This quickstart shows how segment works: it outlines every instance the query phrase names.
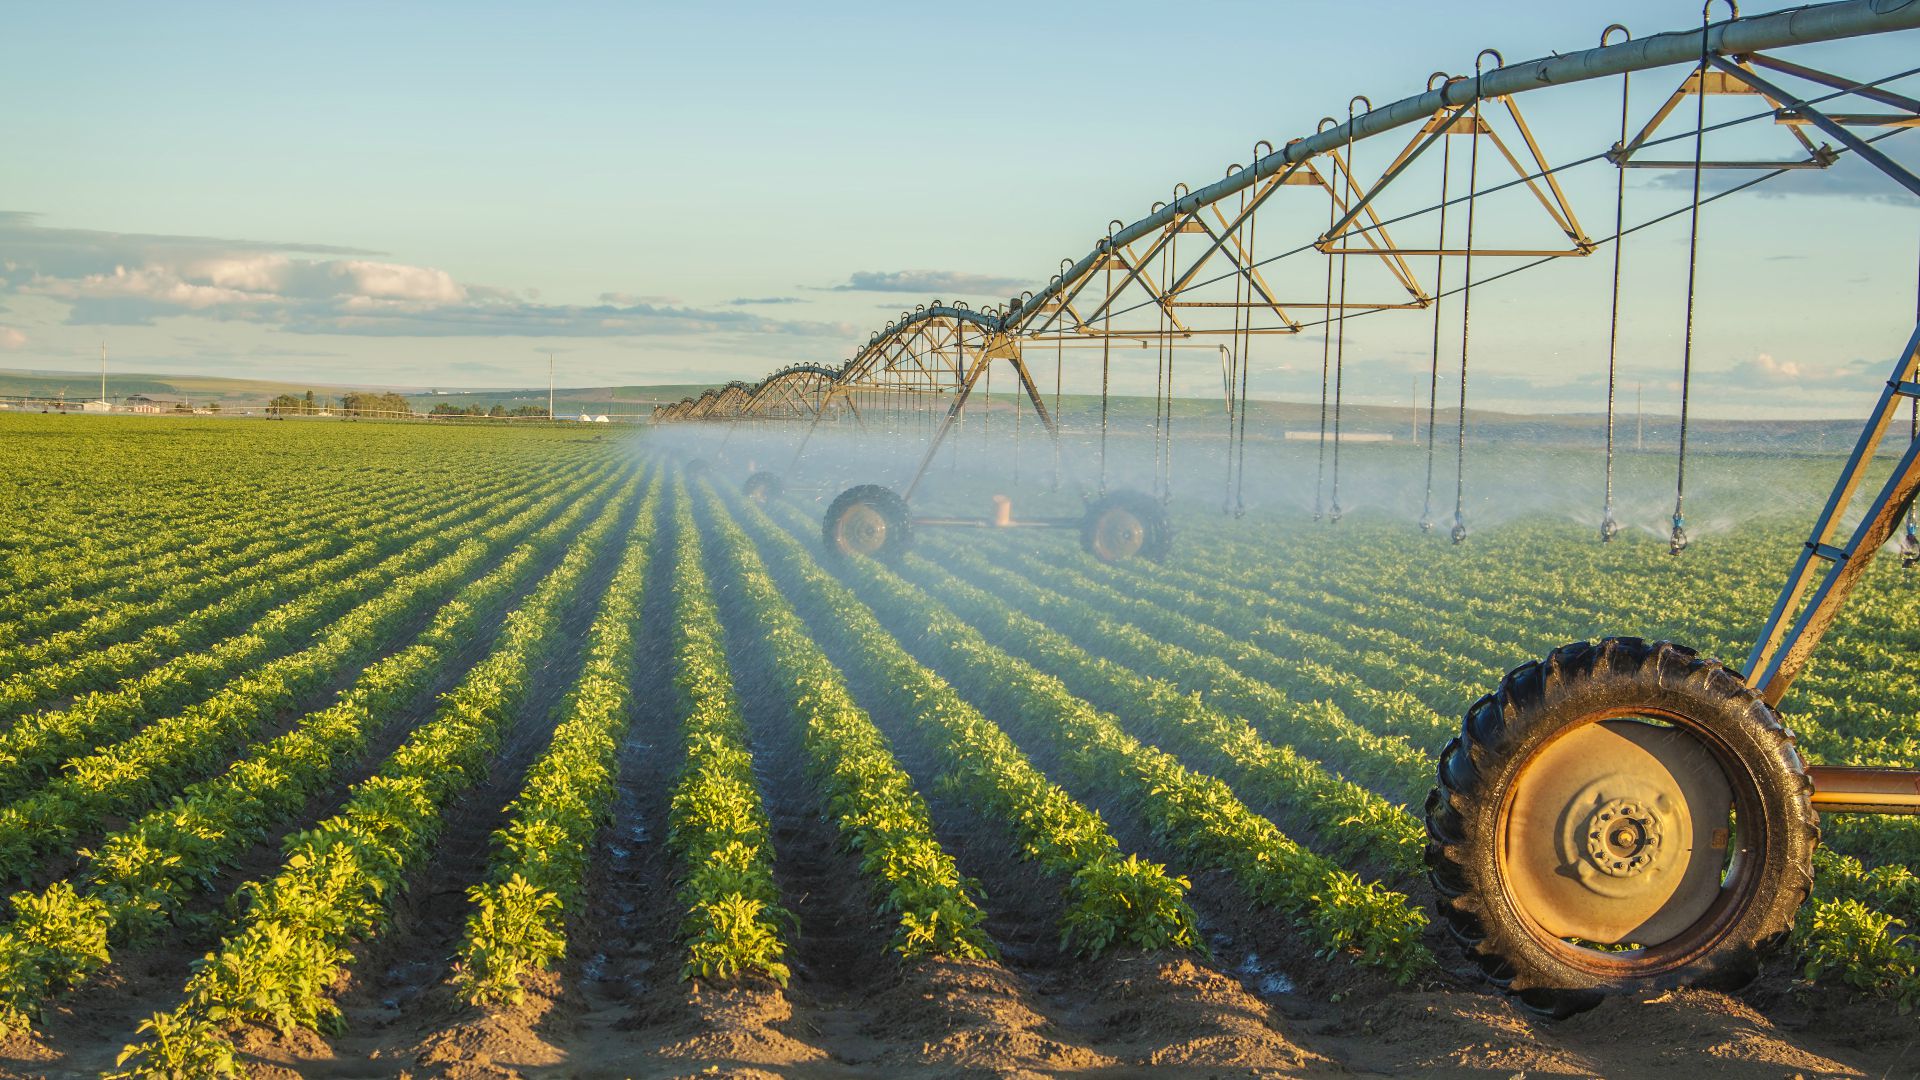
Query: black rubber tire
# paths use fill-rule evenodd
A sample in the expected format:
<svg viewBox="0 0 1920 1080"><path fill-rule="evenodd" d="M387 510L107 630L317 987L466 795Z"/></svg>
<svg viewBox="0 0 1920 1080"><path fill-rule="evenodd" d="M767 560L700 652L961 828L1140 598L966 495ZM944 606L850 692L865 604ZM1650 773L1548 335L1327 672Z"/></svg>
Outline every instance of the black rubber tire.
<svg viewBox="0 0 1920 1080"><path fill-rule="evenodd" d="M777 498L784 492L783 483L777 474L762 471L751 473L742 484L742 492L745 497L758 503L765 503Z"/></svg>
<svg viewBox="0 0 1920 1080"><path fill-rule="evenodd" d="M1537 1014L1561 1018L1594 1006L1607 995L1692 984L1734 990L1757 975L1761 954L1784 940L1812 884L1812 856L1819 837L1818 816L1810 804L1811 784L1790 732L1739 675L1681 645L1629 638L1570 644L1508 673L1495 693L1482 698L1467 711L1461 735L1449 744L1438 763L1438 785L1427 799L1427 865L1445 927L1487 978ZM1560 734L1608 709L1643 708L1690 718L1704 733L1735 791L1743 856L1758 859L1742 879L1745 902L1712 928L1702 930L1699 946L1656 971L1636 972L1630 979L1581 967L1539 939L1512 903L1499 873L1498 826L1506 794L1535 751ZM1757 852L1745 847L1757 837Z"/></svg>
<svg viewBox="0 0 1920 1080"><path fill-rule="evenodd" d="M867 506L879 513L885 523L886 533L882 546L870 556L885 562L897 561L911 544L911 521L908 505L902 497L883 485L865 484L847 489L834 499L823 518L822 531L824 548L828 558L838 560L847 554L840 544L836 529L844 515L855 506Z"/></svg>
<svg viewBox="0 0 1920 1080"><path fill-rule="evenodd" d="M1122 490L1108 493L1090 504L1083 517L1080 531L1083 550L1105 563L1125 560L1108 558L1098 549L1097 534L1101 518L1112 509L1129 513L1140 522L1144 534L1141 546L1135 557L1158 562L1164 560L1171 550L1174 530L1163 505L1151 495L1137 490Z"/></svg>

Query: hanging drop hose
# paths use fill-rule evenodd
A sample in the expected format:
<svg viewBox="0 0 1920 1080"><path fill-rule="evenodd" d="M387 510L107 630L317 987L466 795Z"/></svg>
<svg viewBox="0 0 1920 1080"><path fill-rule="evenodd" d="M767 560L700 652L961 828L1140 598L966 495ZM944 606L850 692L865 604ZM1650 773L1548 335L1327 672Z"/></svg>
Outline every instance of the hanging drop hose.
<svg viewBox="0 0 1920 1080"><path fill-rule="evenodd" d="M1430 365L1429 402L1426 433L1427 450L1425 496L1419 524L1422 531L1430 533L1435 527L1432 504L1436 451L1435 443L1437 398L1437 377L1440 346L1442 303L1445 294L1444 277L1451 136L1449 131L1440 136L1442 148L1442 167L1435 276L1434 307ZM1443 87L1451 79L1443 72L1436 72L1428 81L1428 89L1433 89L1436 78ZM1450 128L1458 116L1458 111L1443 121Z"/></svg>
<svg viewBox="0 0 1920 1080"><path fill-rule="evenodd" d="M1101 420L1098 495L1106 495L1108 469L1107 448L1109 421L1110 368L1112 304L1108 302L1103 318L1101 400L1100 416ZM1115 255L1114 230L1126 223L1113 219L1109 224L1106 244L1105 287L1107 297L1111 298L1112 268Z"/></svg>
<svg viewBox="0 0 1920 1080"><path fill-rule="evenodd" d="M1618 336L1622 251L1624 244L1624 179L1626 172L1624 162L1616 162L1616 213L1611 281L1605 429L1605 468L1603 514L1598 536L1603 543L1609 542L1620 532L1613 507ZM1622 81L1620 137L1615 149L1624 149L1629 131L1630 73L1623 73ZM1600 43L1604 48L1616 30L1627 40L1631 39L1630 31L1623 25L1615 23L1602 32Z"/></svg>
<svg viewBox="0 0 1920 1080"><path fill-rule="evenodd" d="M1250 317L1251 312L1245 305L1247 301L1244 273L1236 273L1234 280L1233 326L1230 337L1231 347L1221 346L1224 366L1223 379L1227 425L1227 441L1222 510L1224 515L1233 513L1234 471L1236 441L1236 412L1235 387L1239 377L1239 355L1243 315ZM1250 187L1241 191L1237 220L1245 215ZM1240 169L1235 165L1228 168L1227 175L1231 176Z"/></svg>
<svg viewBox="0 0 1920 1080"><path fill-rule="evenodd" d="M1468 536L1464 515L1465 422L1468 387L1471 293L1473 282L1472 265L1477 199L1477 163L1482 124L1481 113L1482 62L1490 55L1495 58L1497 67L1504 66L1504 60L1496 50L1486 49L1477 54L1475 62L1475 96L1470 134L1469 185L1463 265L1461 359L1459 386L1459 406L1456 436L1456 503L1450 538L1455 545L1462 543Z"/></svg>
<svg viewBox="0 0 1920 1080"><path fill-rule="evenodd" d="M1160 473L1156 478L1163 505L1171 503L1172 439L1175 350L1171 335L1177 327L1172 312L1173 296L1170 291L1173 271L1177 269L1178 215L1179 199L1188 192L1184 182L1173 189L1174 231L1163 248L1160 271L1161 281L1160 288L1166 328L1163 338L1164 350L1164 409L1157 401L1157 410L1164 412L1163 431L1164 447L1158 457Z"/></svg>
<svg viewBox="0 0 1920 1080"><path fill-rule="evenodd" d="M1059 431L1064 421L1060 409L1062 382L1064 339L1064 331L1057 331L1056 336L1056 376L1053 400L1053 409L1054 431L1052 439L1052 452L1053 464L1050 490L1056 494L1060 488L1061 454ZM1065 283L1062 279L1061 293L1064 297ZM1064 301L1062 301L1060 314L1064 314Z"/></svg>
<svg viewBox="0 0 1920 1080"><path fill-rule="evenodd" d="M1334 381L1332 499L1330 510L1330 523L1338 524L1343 515L1339 494L1340 482L1341 418L1343 393L1344 349L1344 331L1348 275L1348 243L1341 243L1339 250L1339 306L1336 310ZM1356 102L1364 102L1369 112L1372 108L1370 100L1361 94L1350 99L1346 156L1343 166L1342 192L1349 198L1364 198L1353 176L1353 143L1352 133Z"/></svg>
<svg viewBox="0 0 1920 1080"><path fill-rule="evenodd" d="M1251 363L1251 345L1253 338L1253 310L1249 307L1246 314L1243 342L1240 352L1237 455L1234 517L1239 518L1245 515L1244 488L1249 376ZM1255 293L1257 283L1253 276L1254 268L1259 265L1255 246L1257 217L1257 211L1247 221L1248 238L1244 272L1249 298ZM1259 176L1257 163L1273 151L1272 143L1263 140L1256 143L1253 150L1255 176L1252 188L1257 189Z"/></svg>
<svg viewBox="0 0 1920 1080"><path fill-rule="evenodd" d="M1332 319L1323 319L1323 349L1320 397L1320 427L1318 445L1318 463L1316 477L1316 492L1313 515L1315 521L1320 521L1324 515L1323 495L1325 475L1328 395L1332 340ZM1333 258L1329 256L1327 263L1324 309L1331 311L1333 303ZM1328 183L1329 205L1329 219L1327 233L1331 233L1337 218L1338 189L1333 187L1329 181L1323 181ZM1324 117L1318 128L1323 131L1330 124L1338 124L1332 117Z"/></svg>
<svg viewBox="0 0 1920 1080"><path fill-rule="evenodd" d="M1161 243L1159 255L1159 293L1156 305L1156 325L1158 334L1155 345L1156 373L1155 406L1153 437L1152 489L1156 495L1165 498L1161 485L1162 432L1164 408L1166 355L1169 343L1168 300L1165 293L1166 277L1166 243ZM1157 211L1162 204L1156 202L1153 207Z"/></svg>
<svg viewBox="0 0 1920 1080"><path fill-rule="evenodd" d="M1675 504L1671 522L1669 553L1676 557L1689 547L1690 540L1685 527L1684 511L1686 456L1689 426L1691 364L1693 348L1697 284L1699 220L1704 138L1704 115L1706 96L1706 75L1710 67L1708 37L1712 0L1708 0L1703 9L1700 62L1695 76L1698 82L1694 155L1691 182L1686 300Z"/></svg>

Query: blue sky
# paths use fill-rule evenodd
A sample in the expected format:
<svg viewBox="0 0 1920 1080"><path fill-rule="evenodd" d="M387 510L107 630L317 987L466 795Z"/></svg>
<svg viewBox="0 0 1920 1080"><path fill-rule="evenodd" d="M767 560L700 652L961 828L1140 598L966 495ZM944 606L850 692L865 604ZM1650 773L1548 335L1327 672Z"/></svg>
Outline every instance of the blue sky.
<svg viewBox="0 0 1920 1080"><path fill-rule="evenodd" d="M9 5L0 14L0 218L0 367L89 369L104 339L116 368L390 385L491 386L540 383L550 349L569 383L724 381L797 360L837 362L897 311L935 296L985 302L1044 282L1062 258L1082 255L1110 218L1135 219L1180 180L1199 186L1248 156L1254 140L1303 134L1358 92L1381 104L1419 90L1428 71L1468 69L1478 48L1494 45L1510 60L1588 47L1610 19L1650 33L1697 19L1693 4L1622 2L1601 10L1533 1L1445 9L1417 3L834 5ZM1875 178L1845 174L1816 194L1733 197L1711 208L1697 364L1718 412L1837 413L1854 409L1911 325L1920 214ZM1490 406L1589 409L1604 366L1604 255L1476 295L1476 362ZM1625 364L1655 404L1678 374L1678 284L1685 232L1668 227L1634 238L1636 338ZM1429 325L1418 316L1352 330L1355 399L1404 402L1425 365ZM1553 159L1604 147L1619 93L1613 83L1521 99ZM1911 33L1798 53L1852 75L1884 75L1916 63L1920 36ZM1256 362L1262 392L1297 398L1317 389L1318 341L1279 344ZM1610 230L1612 171L1568 180L1591 235ZM1634 206L1650 211L1683 196L1666 177L1634 174ZM1676 71L1644 76L1648 105L1681 77ZM1123 386L1152 378L1149 360L1124 367ZM1204 391L1209 370L1196 362L1182 385Z"/></svg>

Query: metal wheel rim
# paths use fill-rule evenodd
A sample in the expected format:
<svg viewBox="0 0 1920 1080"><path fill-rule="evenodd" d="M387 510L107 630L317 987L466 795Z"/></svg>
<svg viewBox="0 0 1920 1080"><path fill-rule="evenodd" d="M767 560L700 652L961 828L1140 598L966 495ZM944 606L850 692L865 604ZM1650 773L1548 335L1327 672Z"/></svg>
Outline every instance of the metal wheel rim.
<svg viewBox="0 0 1920 1080"><path fill-rule="evenodd" d="M1731 766L1733 751L1702 724L1688 717L1658 709L1612 709L1594 713L1567 727L1533 751L1515 772L1496 817L1495 864L1500 880L1500 902L1507 904L1536 942L1567 964L1601 978L1628 979L1645 978L1681 968L1707 953L1757 896L1768 854L1764 812L1757 786L1744 770ZM1662 721L1692 737L1717 765L1731 792L1733 819L1749 823L1728 853L1720 886L1706 910L1679 932L1630 950L1611 952L1580 946L1553 933L1519 896L1508 851L1516 796L1522 794L1522 778L1570 735L1606 721Z"/></svg>
<svg viewBox="0 0 1920 1080"><path fill-rule="evenodd" d="M835 535L842 552L872 556L883 548L887 540L888 526L885 516L868 503L858 503L844 510L836 524Z"/></svg>
<svg viewBox="0 0 1920 1080"><path fill-rule="evenodd" d="M1105 561L1119 561L1137 556L1146 543L1146 530L1143 522L1132 512L1115 506L1103 512L1096 521L1093 533L1093 546L1097 555Z"/></svg>

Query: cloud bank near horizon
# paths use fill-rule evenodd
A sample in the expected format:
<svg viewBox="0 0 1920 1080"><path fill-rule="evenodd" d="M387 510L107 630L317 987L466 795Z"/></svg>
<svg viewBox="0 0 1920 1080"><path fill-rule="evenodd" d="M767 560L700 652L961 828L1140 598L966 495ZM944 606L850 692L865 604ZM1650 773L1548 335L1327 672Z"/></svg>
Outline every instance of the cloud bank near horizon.
<svg viewBox="0 0 1920 1080"><path fill-rule="evenodd" d="M777 319L747 311L693 307L668 298L604 293L596 305L541 303L537 292L461 282L444 270L385 260L375 251L309 243L257 241L45 227L29 213L0 210L0 292L40 297L66 304L68 325L150 326L159 318L182 316L257 324L291 333L399 337L621 337L739 333L853 337L857 329L839 322Z"/></svg>

